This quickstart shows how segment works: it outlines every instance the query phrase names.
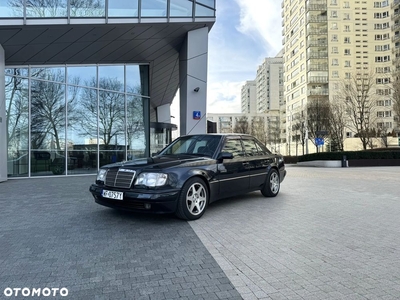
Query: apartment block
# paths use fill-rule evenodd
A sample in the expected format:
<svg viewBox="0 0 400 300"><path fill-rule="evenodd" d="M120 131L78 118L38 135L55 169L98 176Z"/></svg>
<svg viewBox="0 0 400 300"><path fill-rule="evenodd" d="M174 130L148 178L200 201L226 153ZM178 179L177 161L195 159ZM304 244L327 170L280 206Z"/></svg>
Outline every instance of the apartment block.
<svg viewBox="0 0 400 300"><path fill-rule="evenodd" d="M377 1L367 0L361 1L323 0L309 0L305 1L289 0L282 0L282 29L284 53L284 91L286 103L286 125L287 149L290 143L294 143L291 133L294 122L300 118L306 118L306 107L308 102L314 100L320 103L327 101L339 101L338 95L344 82L359 74L365 75L374 74L374 88L378 96L376 116L376 127L385 127L389 131L396 129L395 126L390 86L394 60L396 56L396 52L400 45L400 20L399 1ZM346 137L353 137L355 131L350 129L346 133Z"/></svg>
<svg viewBox="0 0 400 300"><path fill-rule="evenodd" d="M257 109L256 87L256 81L252 80L250 81L246 81L245 85L242 86L241 91L241 112L244 113L256 113Z"/></svg>

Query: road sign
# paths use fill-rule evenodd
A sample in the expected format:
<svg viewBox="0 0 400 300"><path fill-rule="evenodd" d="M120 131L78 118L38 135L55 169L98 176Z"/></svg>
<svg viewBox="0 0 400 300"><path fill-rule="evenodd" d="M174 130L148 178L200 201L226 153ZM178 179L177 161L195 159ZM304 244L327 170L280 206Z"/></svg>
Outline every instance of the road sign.
<svg viewBox="0 0 400 300"><path fill-rule="evenodd" d="M315 138L315 142L316 146L323 146L324 144L324 139L322 138Z"/></svg>
<svg viewBox="0 0 400 300"><path fill-rule="evenodd" d="M193 111L193 119L196 120L200 120L201 118L201 111Z"/></svg>

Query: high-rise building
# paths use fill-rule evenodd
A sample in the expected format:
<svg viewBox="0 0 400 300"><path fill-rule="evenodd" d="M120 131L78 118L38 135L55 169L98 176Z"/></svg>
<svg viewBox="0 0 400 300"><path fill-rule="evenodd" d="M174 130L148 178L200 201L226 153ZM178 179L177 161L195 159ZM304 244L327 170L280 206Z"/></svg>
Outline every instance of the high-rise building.
<svg viewBox="0 0 400 300"><path fill-rule="evenodd" d="M272 57L265 58L262 64L258 68L256 78L257 108L257 113L267 113L270 111L275 111L280 109L280 104L284 101L283 92L283 64L282 51L276 57L270 58Z"/></svg>
<svg viewBox="0 0 400 300"><path fill-rule="evenodd" d="M241 91L241 112L244 113L254 113L257 111L256 94L256 82L253 80L249 81L246 81L245 85L242 86Z"/></svg>
<svg viewBox="0 0 400 300"><path fill-rule="evenodd" d="M294 122L300 118L306 118L306 104L313 100L319 103L339 101L339 94L344 82L362 74L366 76L374 74L374 88L377 94L381 96L375 104L377 105L374 118L377 127L384 127L391 131L395 126L390 91L392 64L395 51L400 45L399 30L400 26L399 9L399 1L377 1L308 0L304 1L282 0L282 16L284 56L284 72L285 76L284 89L286 101L286 121L288 150L296 137L292 134ZM354 136L355 130L349 129L345 136L350 137Z"/></svg>

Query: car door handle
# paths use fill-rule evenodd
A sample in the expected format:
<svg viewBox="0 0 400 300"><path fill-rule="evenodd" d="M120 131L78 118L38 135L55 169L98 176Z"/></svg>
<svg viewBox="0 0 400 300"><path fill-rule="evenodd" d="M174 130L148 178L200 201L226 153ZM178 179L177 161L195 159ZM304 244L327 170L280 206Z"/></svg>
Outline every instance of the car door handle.
<svg viewBox="0 0 400 300"><path fill-rule="evenodd" d="M249 167L250 165L250 163L248 162L244 162L241 164L245 167Z"/></svg>

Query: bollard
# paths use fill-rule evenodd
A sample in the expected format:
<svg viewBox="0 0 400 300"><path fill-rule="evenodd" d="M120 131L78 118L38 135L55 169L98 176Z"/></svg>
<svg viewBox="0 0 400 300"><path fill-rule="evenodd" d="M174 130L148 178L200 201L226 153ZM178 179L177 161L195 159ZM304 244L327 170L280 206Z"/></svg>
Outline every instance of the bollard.
<svg viewBox="0 0 400 300"><path fill-rule="evenodd" d="M342 160L342 167L347 167L347 159L346 155L343 155Z"/></svg>

